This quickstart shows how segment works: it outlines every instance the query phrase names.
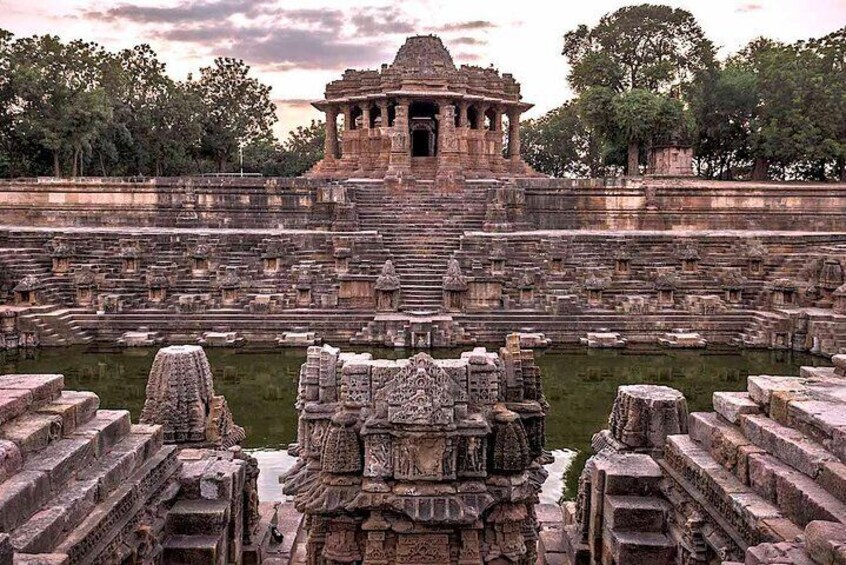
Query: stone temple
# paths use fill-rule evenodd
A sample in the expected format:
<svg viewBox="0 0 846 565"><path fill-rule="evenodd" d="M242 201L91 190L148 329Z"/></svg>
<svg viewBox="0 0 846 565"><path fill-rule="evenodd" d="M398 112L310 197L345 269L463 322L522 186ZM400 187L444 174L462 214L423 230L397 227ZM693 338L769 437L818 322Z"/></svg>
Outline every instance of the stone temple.
<svg viewBox="0 0 846 565"><path fill-rule="evenodd" d="M391 63L370 71L347 71L313 104L327 115L326 156L304 178L41 178L0 180L0 349L19 352L49 346L158 347L139 424L124 410L102 410L96 394L65 390L62 375L0 375L0 565L125 564L561 564L846 564L846 357L846 184L711 181L693 177L690 146L652 146L644 177L553 180L531 170L520 158L519 116L529 108L513 76L488 68L456 65L438 37L410 37ZM690 413L682 393L666 386L621 386L607 428L594 435L592 456L580 478L578 499L561 505L539 504L547 410L533 348L579 344L595 348L737 346L808 352L832 359L833 368L804 367L799 377L750 376L745 392L715 393L712 411ZM291 503L257 500L258 463L240 447L246 433L215 386L202 348L245 346L309 348L299 379L297 440L289 449L299 462L283 481ZM404 360L375 359L368 353L342 353L346 346L415 348ZM461 346L466 353L442 360L429 349Z"/></svg>
<svg viewBox="0 0 846 565"><path fill-rule="evenodd" d="M439 38L432 36L416 36L408 39L398 52L392 64L383 66L379 71L346 71L342 79L326 85L326 99L313 104L326 115L325 157L309 174L315 177L343 178L362 177L396 180L410 177L432 179L453 184L461 178L491 178L536 175L520 156L520 114L533 106L521 100L520 87L511 74L500 75L495 69L466 66L456 67L451 56ZM508 120L507 146L503 146L503 116ZM339 115L343 117L343 129L338 140L337 129Z"/></svg>

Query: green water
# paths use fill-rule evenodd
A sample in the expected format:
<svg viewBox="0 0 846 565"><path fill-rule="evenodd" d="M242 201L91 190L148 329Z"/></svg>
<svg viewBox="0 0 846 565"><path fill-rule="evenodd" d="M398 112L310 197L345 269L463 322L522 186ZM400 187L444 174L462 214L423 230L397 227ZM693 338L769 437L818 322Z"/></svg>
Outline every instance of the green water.
<svg viewBox="0 0 846 565"><path fill-rule="evenodd" d="M618 385L640 383L662 384L676 388L685 394L691 411L709 409L712 392L719 390L743 390L748 374L797 375L800 365L826 364L826 360L789 352L751 351L678 351L596 350L577 349L538 352L537 361L542 370L544 391L551 408L547 416L547 449L572 449L578 454L574 465L567 474L565 496L573 497L579 472L589 454L591 435L605 425ZM237 423L247 430L247 447L260 450L268 461L280 462L285 446L296 438L296 416L294 407L299 369L305 358L305 350L252 351L244 349L208 349L207 353L213 370L216 393L225 395ZM143 405L146 381L156 349L134 349L101 351L72 347L37 350L32 355L0 353L0 372L5 373L61 373L65 375L67 390L91 390L100 396L102 408L127 408L136 420ZM393 350L371 350L375 358L398 358L412 353ZM456 350L435 351L436 358L457 356ZM269 472L264 478L269 488L276 482Z"/></svg>

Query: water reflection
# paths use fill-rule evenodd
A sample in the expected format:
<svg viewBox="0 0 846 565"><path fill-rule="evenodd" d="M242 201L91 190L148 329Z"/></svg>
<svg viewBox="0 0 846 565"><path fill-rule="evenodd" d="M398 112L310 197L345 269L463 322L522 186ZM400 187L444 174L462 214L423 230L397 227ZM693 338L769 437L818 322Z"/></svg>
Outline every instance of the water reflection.
<svg viewBox="0 0 846 565"><path fill-rule="evenodd" d="M712 393L717 390L741 390L745 388L745 377L750 374L796 375L800 365L826 364L825 360L789 352L749 351L707 351L593 350L575 349L538 352L537 361L542 370L545 394L550 406L547 422L547 447L551 450L573 450L576 458L565 482L565 496L572 497L575 493L578 475L588 454L592 434L605 425L618 385L648 383L664 384L682 390L692 411L709 409ZM292 463L284 448L296 438L296 415L294 407L300 365L305 361L305 350L245 350L207 349L217 393L225 395L237 423L247 430L246 448L253 450L260 463L260 496L266 500L282 497L276 477ZM61 373L66 376L66 389L95 391L100 397L102 408L128 408L136 421L144 402L146 381L156 349L92 350L82 347L37 350L32 354L14 353L0 354L0 369L4 373ZM402 358L414 353L400 350L371 350L375 358ZM557 476L564 472L572 455L561 451L552 474ZM437 350L435 357L455 357L461 350Z"/></svg>

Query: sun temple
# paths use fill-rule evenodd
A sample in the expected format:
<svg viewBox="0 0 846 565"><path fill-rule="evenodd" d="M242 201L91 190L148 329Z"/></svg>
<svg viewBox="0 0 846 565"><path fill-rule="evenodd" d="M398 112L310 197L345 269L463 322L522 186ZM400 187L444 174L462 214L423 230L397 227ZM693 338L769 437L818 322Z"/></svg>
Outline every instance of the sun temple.
<svg viewBox="0 0 846 565"><path fill-rule="evenodd" d="M156 351L145 389L139 388L138 423L123 409L103 409L96 393L66 390L62 374L0 375L0 565L126 564L315 565L735 565L846 564L846 184L716 181L692 176L691 147L653 143L645 176L583 179L547 178L521 160L520 117L529 109L512 74L455 63L439 37L414 36L379 70L347 70L314 105L326 114L325 157L304 177L29 178L0 180L0 352L29 357L49 347L77 346L125 352ZM794 376L750 375L743 390L714 393L709 410L691 411L684 395L671 386L640 384L620 386L605 430L593 430L592 455L579 476L577 499L561 503L539 502L551 455L546 449L551 412L542 385L569 376L541 370L539 349L559 347L615 349L655 348L677 363L675 349L758 349L812 354L829 367L804 367ZM259 463L242 445L252 432L216 388L206 348L255 347L278 356L281 348L300 348L300 377L267 386L271 398L284 386L296 389L296 438L287 451L296 462L268 501L258 497ZM376 347L400 349L394 360L362 351Z"/></svg>
<svg viewBox="0 0 846 565"><path fill-rule="evenodd" d="M456 177L489 178L537 174L520 158L520 115L533 106L522 100L519 85L510 73L501 75L495 69L463 65L457 69L451 55L437 36L416 36L408 39L390 65L384 64L380 70L346 71L341 79L327 85L325 99L314 103L315 107L325 112L326 136L323 160L310 172L309 176L339 178L359 177L400 179L406 177L447 179L454 182ZM343 126L339 139L337 130L340 116Z"/></svg>

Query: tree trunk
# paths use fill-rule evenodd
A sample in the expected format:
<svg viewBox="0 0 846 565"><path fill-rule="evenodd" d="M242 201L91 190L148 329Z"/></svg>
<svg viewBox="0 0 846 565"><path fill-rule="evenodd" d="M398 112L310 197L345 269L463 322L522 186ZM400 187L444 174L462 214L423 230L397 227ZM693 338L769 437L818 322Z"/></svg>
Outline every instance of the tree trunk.
<svg viewBox="0 0 846 565"><path fill-rule="evenodd" d="M628 145L627 174L630 176L639 176L639 144L636 142L630 142Z"/></svg>
<svg viewBox="0 0 846 565"><path fill-rule="evenodd" d="M762 181L768 180L768 175L769 163L768 159L760 157L756 157L754 163L753 172L752 170L751 180Z"/></svg>
<svg viewBox="0 0 846 565"><path fill-rule="evenodd" d="M837 161L838 178L840 182L846 182L846 159L840 157Z"/></svg>
<svg viewBox="0 0 846 565"><path fill-rule="evenodd" d="M58 150L53 150L53 173L54 177L61 177L61 170Z"/></svg>
<svg viewBox="0 0 846 565"><path fill-rule="evenodd" d="M102 152L99 152L99 161L101 169L101 173L103 177L107 176Z"/></svg>
<svg viewBox="0 0 846 565"><path fill-rule="evenodd" d="M72 172L71 177L78 177L78 167L79 149L75 148L73 153L72 168Z"/></svg>

